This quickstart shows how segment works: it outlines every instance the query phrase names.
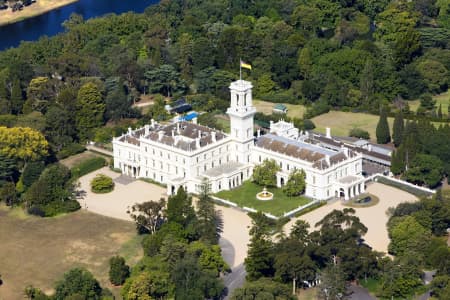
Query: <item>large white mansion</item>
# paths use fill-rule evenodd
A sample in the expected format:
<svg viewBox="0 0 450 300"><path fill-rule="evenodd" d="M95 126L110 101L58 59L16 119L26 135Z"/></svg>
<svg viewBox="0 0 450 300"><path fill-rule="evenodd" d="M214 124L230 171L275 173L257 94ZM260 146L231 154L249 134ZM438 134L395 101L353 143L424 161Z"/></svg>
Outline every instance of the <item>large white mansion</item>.
<svg viewBox="0 0 450 300"><path fill-rule="evenodd" d="M277 185L281 188L287 181L290 173L296 169L303 169L306 174L306 197L323 200L338 196L348 199L364 191L364 179L362 175L362 155L348 148L330 149L321 145L307 142L310 134L301 132L290 123L282 121L270 124L270 133L254 137L254 124L253 119L256 109L252 105L252 83L240 79L230 84L231 104L227 111L230 118L230 134L198 124L195 118L192 122L178 122L170 124L160 124L152 120L151 124L135 130L129 129L127 133L113 140L114 156L114 167L122 170L124 174L134 177L148 178L167 185L167 195L175 193L179 186L183 186L188 192L197 193L204 177L210 183L212 192L233 189L251 178L253 167L261 163L266 159L274 159L282 169L277 173Z"/></svg>

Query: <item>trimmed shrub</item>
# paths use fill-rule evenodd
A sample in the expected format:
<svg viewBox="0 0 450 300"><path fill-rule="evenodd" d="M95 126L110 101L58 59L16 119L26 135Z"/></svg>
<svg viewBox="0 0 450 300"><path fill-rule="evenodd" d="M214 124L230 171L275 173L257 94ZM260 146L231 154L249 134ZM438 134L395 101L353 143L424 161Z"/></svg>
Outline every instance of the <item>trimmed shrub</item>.
<svg viewBox="0 0 450 300"><path fill-rule="evenodd" d="M80 163L76 165L71 168L72 177L74 178L78 178L92 172L101 168L107 165L107 164L106 160L102 157L94 157Z"/></svg>
<svg viewBox="0 0 450 300"><path fill-rule="evenodd" d="M92 192L97 193L106 193L111 192L114 188L114 183L111 177L107 176L103 174L98 174L91 182L91 188Z"/></svg>
<svg viewBox="0 0 450 300"><path fill-rule="evenodd" d="M60 160L76 154L84 152L86 149L83 145L75 143L73 143L68 145L67 145L59 151L56 155L56 157Z"/></svg>
<svg viewBox="0 0 450 300"><path fill-rule="evenodd" d="M110 259L110 267L109 276L110 282L114 285L122 285L129 276L130 275L130 271L129 266L126 265L125 260L123 257L117 256L115 256Z"/></svg>
<svg viewBox="0 0 450 300"><path fill-rule="evenodd" d="M350 130L349 135L350 137L354 137L369 140L370 138L370 134L366 131L362 129L358 128L354 128Z"/></svg>

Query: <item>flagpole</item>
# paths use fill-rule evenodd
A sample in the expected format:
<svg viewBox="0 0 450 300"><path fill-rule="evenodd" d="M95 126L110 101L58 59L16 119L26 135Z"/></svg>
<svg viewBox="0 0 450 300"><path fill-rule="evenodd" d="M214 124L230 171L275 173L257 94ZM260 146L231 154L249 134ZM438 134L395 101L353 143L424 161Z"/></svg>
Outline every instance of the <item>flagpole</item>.
<svg viewBox="0 0 450 300"><path fill-rule="evenodd" d="M241 58L239 63L240 67L240 80L242 80L242 67Z"/></svg>

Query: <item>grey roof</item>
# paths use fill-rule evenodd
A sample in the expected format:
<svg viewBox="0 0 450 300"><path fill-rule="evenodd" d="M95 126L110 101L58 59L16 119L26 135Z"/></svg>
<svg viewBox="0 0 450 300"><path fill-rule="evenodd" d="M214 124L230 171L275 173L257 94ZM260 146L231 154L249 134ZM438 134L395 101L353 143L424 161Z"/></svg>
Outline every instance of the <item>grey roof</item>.
<svg viewBox="0 0 450 300"><path fill-rule="evenodd" d="M316 145L272 134L267 134L258 138L255 146L296 158L313 163L313 167L317 169L327 169L330 165L334 165L347 159L346 153L335 151ZM349 150L348 152L349 157L353 157L357 154ZM327 155L329 159L329 163L327 160Z"/></svg>
<svg viewBox="0 0 450 300"><path fill-rule="evenodd" d="M164 125L156 124L152 127L148 126L149 130L147 134L145 131L145 127L126 134L119 138L119 141L130 143L140 146L140 137L151 140L155 142L178 148L185 151L193 151L198 149L196 139L199 139L199 144L200 148L208 145L214 143L213 138L213 134L214 132L216 141L220 141L228 136L224 133L212 128L189 122L180 122L172 124Z"/></svg>
<svg viewBox="0 0 450 300"><path fill-rule="evenodd" d="M217 177L221 175L225 175L234 173L236 171L245 166L244 164L237 162L228 162L230 163L223 164L210 169L203 173L203 175L210 177Z"/></svg>

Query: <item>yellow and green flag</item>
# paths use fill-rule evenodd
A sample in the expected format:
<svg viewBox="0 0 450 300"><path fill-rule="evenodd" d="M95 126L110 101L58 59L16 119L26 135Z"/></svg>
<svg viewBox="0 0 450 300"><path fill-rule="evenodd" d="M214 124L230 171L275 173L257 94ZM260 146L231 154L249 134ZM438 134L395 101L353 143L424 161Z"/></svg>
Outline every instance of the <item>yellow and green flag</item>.
<svg viewBox="0 0 450 300"><path fill-rule="evenodd" d="M240 60L240 65L242 68L246 68L247 69L252 70L252 66L251 65L244 62L245 61Z"/></svg>

